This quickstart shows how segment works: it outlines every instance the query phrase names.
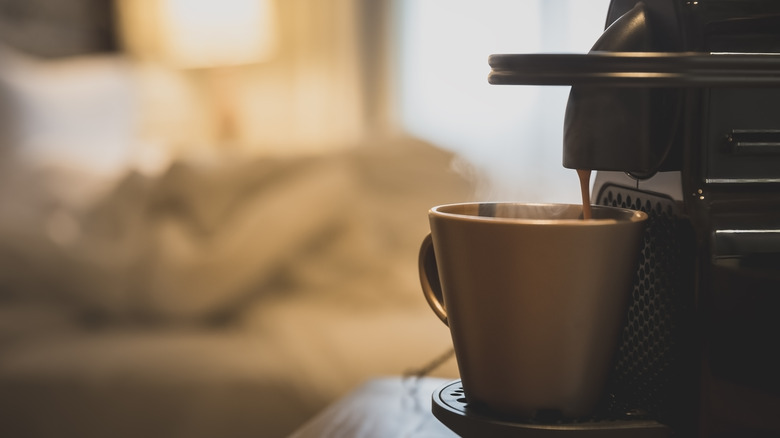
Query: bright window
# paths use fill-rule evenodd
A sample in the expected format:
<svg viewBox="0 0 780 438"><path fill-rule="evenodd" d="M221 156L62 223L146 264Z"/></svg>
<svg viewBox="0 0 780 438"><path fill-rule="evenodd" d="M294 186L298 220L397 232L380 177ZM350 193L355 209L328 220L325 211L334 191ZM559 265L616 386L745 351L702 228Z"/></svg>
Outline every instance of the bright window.
<svg viewBox="0 0 780 438"><path fill-rule="evenodd" d="M398 19L399 55L399 97L398 108L402 126L410 133L461 155L480 173L480 199L540 202L580 202L577 174L561 165L563 117L569 87L496 86L488 84L488 55L498 53L587 52L603 30L609 0L399 0Z"/></svg>

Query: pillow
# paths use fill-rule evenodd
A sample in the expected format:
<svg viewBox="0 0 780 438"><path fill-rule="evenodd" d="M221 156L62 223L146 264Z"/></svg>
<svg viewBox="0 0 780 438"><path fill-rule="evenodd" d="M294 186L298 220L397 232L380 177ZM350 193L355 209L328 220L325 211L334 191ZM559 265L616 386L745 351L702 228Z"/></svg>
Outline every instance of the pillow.
<svg viewBox="0 0 780 438"><path fill-rule="evenodd" d="M0 46L0 112L3 121L13 127L10 147L26 159L38 163L55 163L81 167L97 173L114 175L125 166L134 142L138 109L137 95L139 90L135 71L128 59L119 55L93 55L51 60L37 58L19 53L5 46Z"/></svg>

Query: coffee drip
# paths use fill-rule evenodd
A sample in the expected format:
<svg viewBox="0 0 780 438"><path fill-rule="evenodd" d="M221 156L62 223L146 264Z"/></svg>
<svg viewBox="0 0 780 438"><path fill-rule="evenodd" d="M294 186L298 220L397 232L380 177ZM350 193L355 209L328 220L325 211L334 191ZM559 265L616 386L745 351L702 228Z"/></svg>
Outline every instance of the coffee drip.
<svg viewBox="0 0 780 438"><path fill-rule="evenodd" d="M583 220L587 220L592 218L591 204L590 199L590 186L589 186L591 174L591 170L577 169L577 173L580 181L581 194L582 200L582 204Z"/></svg>

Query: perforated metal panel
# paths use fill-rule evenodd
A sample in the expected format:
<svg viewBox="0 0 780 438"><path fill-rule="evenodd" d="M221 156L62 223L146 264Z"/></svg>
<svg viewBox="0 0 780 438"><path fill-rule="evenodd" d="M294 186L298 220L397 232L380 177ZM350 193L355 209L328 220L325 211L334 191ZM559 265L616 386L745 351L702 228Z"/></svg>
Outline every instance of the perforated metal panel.
<svg viewBox="0 0 780 438"><path fill-rule="evenodd" d="M680 208L676 202L665 196L609 184L603 187L597 198L597 204L642 210L649 216L621 342L616 358L615 367L608 386L608 396L604 408L612 415L646 415L669 424L674 424L692 417L694 385L692 328L693 324L693 232L687 221L681 217Z"/></svg>

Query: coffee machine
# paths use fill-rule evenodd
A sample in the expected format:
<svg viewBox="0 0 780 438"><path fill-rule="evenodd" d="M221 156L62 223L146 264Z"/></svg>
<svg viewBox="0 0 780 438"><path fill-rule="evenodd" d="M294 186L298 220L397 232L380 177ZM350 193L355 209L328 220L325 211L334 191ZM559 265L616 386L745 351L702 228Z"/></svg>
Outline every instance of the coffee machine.
<svg viewBox="0 0 780 438"><path fill-rule="evenodd" d="M450 384L434 394L433 415L463 436L609 436L780 436L780 185L780 2L775 0L611 0L604 32L588 54L491 54L489 83L500 85L548 85L571 86L564 122L563 167L597 171L592 196L594 203L642 210L650 215L621 342L599 411L591 418L572 423L548 422L525 423L494 418L488 413L470 412L461 389Z"/></svg>

